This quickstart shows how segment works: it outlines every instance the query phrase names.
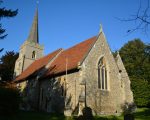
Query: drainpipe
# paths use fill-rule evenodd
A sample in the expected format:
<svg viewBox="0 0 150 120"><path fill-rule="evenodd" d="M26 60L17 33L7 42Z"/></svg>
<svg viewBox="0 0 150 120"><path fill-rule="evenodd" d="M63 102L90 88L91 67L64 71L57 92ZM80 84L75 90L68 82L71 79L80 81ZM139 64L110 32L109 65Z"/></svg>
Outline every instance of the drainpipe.
<svg viewBox="0 0 150 120"><path fill-rule="evenodd" d="M85 107L87 107L86 98L86 78L85 81Z"/></svg>

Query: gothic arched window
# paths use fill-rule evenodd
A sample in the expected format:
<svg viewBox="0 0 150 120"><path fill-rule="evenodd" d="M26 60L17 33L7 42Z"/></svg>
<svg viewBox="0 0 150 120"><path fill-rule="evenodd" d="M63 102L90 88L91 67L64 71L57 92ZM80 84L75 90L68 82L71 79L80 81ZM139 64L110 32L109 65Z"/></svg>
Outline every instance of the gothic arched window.
<svg viewBox="0 0 150 120"><path fill-rule="evenodd" d="M34 50L32 53L32 59L35 59L36 58L36 54Z"/></svg>
<svg viewBox="0 0 150 120"><path fill-rule="evenodd" d="M108 88L107 76L107 72L106 63L103 57L99 60L98 65L98 88L103 90L107 90Z"/></svg>

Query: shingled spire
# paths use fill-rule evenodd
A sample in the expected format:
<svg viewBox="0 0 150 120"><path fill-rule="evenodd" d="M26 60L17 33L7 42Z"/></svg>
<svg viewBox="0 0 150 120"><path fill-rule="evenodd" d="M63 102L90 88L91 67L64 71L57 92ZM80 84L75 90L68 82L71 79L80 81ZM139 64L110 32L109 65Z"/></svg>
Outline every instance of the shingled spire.
<svg viewBox="0 0 150 120"><path fill-rule="evenodd" d="M38 9L36 9L36 11L33 21L31 29L28 37L26 41L21 45L19 53L19 57L16 62L15 67L15 75L17 76L19 75L26 69L36 60L42 57L43 57L43 52L44 46L39 44L38 31Z"/></svg>
<svg viewBox="0 0 150 120"><path fill-rule="evenodd" d="M30 32L29 36L27 40L28 41L35 43L39 43L38 32L38 9L36 9L36 13L34 17L34 18Z"/></svg>

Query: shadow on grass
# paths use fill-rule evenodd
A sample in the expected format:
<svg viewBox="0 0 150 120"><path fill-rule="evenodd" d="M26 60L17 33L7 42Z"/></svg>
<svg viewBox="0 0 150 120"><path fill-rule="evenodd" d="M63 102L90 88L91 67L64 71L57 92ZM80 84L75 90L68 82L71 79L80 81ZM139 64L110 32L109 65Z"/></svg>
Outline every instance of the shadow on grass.
<svg viewBox="0 0 150 120"><path fill-rule="evenodd" d="M72 118L74 117L66 117L62 114L53 114L38 112L34 112L36 111L32 112L21 111L17 114L12 116L3 116L5 117L0 116L0 120L114 120L123 120L123 116L93 116L92 119L91 118L91 117L91 116L88 115L88 117L87 119L87 116L85 117L81 116L77 117ZM136 120L150 120L150 109L148 108L139 108L141 109L137 109L136 113L134 113L135 119ZM85 115L87 115L87 113L86 111ZM90 119L88 119L89 118L90 117L90 118Z"/></svg>
<svg viewBox="0 0 150 120"><path fill-rule="evenodd" d="M137 109L136 113L134 113L135 117L136 118L140 120L150 120L150 109L148 108L139 108L141 109Z"/></svg>
<svg viewBox="0 0 150 120"><path fill-rule="evenodd" d="M89 107L85 107L82 111L83 115L78 116L78 117L73 119L78 120L120 120L118 117L114 116L93 116L92 113L92 109Z"/></svg>
<svg viewBox="0 0 150 120"><path fill-rule="evenodd" d="M94 120L120 120L118 117L114 116L102 117L98 116L97 118L96 116Z"/></svg>
<svg viewBox="0 0 150 120"><path fill-rule="evenodd" d="M2 117L1 115L0 120L10 120L11 117L11 120L66 120L66 117L62 114L51 114L47 113L37 112L33 111L35 112L29 111L21 111L17 114L12 116L4 116Z"/></svg>

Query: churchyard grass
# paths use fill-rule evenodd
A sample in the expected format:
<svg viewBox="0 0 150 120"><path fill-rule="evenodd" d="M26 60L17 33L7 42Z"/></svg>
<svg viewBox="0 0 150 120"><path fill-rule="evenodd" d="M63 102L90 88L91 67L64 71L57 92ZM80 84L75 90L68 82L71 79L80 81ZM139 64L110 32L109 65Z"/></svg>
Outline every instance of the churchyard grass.
<svg viewBox="0 0 150 120"><path fill-rule="evenodd" d="M134 114L135 116L135 120L150 120L150 108L138 108Z"/></svg>
<svg viewBox="0 0 150 120"><path fill-rule="evenodd" d="M75 116L74 118L72 117L65 117L64 115L58 114L60 115L55 114L51 114L38 112L30 112L20 111L17 115L4 117L0 116L0 120L76 120ZM135 120L150 120L150 108L138 108L134 114L135 118ZM94 120L123 120L123 115L119 116L96 116L95 115Z"/></svg>

